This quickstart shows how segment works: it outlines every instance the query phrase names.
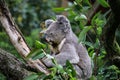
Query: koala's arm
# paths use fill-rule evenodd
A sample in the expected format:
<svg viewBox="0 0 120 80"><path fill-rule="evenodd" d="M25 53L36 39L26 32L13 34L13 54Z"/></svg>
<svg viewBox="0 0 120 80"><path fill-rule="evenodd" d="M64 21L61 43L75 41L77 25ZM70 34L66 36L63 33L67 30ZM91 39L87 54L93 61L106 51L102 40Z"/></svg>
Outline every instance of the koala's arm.
<svg viewBox="0 0 120 80"><path fill-rule="evenodd" d="M67 60L68 60L73 64L77 64L79 61L79 57L77 52L76 54L76 50L74 46L69 44L66 44L62 49L59 54L53 56L56 60L59 65L60 63L63 67L65 65L66 61ZM46 58L46 59L42 61L46 64L46 66L50 67L54 66L54 65L51 60L51 59Z"/></svg>

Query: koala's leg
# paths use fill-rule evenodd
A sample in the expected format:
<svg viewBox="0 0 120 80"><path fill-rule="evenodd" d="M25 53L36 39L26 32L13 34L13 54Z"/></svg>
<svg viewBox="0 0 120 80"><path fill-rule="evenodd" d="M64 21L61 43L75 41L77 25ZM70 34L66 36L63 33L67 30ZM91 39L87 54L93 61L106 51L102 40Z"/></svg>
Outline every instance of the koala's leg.
<svg viewBox="0 0 120 80"><path fill-rule="evenodd" d="M73 66L76 71L77 76L75 76L79 79L77 80L90 80L87 78L90 78L86 75L84 75L84 70L77 65L73 65Z"/></svg>
<svg viewBox="0 0 120 80"><path fill-rule="evenodd" d="M66 61L67 60L68 60L73 64L77 64L79 61L79 57L77 52L76 54L76 50L74 46L69 44L65 44L67 45L64 45L62 49L59 54L58 54L54 56L52 56L56 59L57 63L62 65L63 67L65 65ZM45 59L43 62L47 65L46 66L50 67L54 66L54 65L51 60L52 59L47 59L49 58Z"/></svg>

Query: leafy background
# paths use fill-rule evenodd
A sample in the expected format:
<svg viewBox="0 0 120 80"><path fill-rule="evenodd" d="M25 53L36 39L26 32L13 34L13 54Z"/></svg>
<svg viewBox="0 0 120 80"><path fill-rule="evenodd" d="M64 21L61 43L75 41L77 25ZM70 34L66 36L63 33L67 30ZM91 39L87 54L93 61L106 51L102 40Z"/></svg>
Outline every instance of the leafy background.
<svg viewBox="0 0 120 80"><path fill-rule="evenodd" d="M107 54L103 46L100 41L101 39L102 29L104 26L107 20L107 16L109 15L109 7L108 3L104 0L97 0L100 5L105 9L108 9L104 12L100 11L95 13L95 14L89 23L86 14L87 16L88 12L92 7L92 1L94 2L94 0L75 0L74 2L68 2L69 5L66 7L58 6L58 4L60 0L16 0L6 0L6 2L7 2L12 15L15 21L24 35L27 42L33 51L31 55L28 57L33 57L34 59L41 58L43 51L41 51L43 47L41 49L41 42L38 42L41 40L40 37L39 33L42 29L44 26L44 21L49 18L53 18L54 19L56 14L63 14L63 12L67 12L67 16L71 23L72 28L75 33L78 37L79 38L79 42L83 43L87 48L89 54L92 60L93 68L93 74L90 80L115 80L120 79L120 70L114 65L109 65L104 59L105 55ZM0 48L6 50L14 55L21 60L22 60L21 56L19 55L9 40L8 36L6 34L2 28L1 26L0 29ZM55 63L54 59L53 62L54 63L57 65L52 69L53 74L52 72L51 75L46 77L46 78L55 79L60 79L62 80L60 75L56 75L56 71L57 72L61 71L61 73L59 74L68 74L68 76L71 76L71 80L76 80L74 76L74 70L72 70L71 64L68 62L65 64L69 66L65 69L64 70L62 66ZM27 80L38 80L38 78L45 78L43 74L42 73L42 77L40 73L36 74L33 74L24 79ZM117 33L116 31L116 36L119 43L120 45L120 34L119 36L120 29L118 29ZM0 74L0 80L6 80L5 76L1 73ZM48 48L46 48L45 51L47 53L49 52ZM63 76L65 75L62 75L62 77L67 79L68 78ZM43 44L44 45L48 46L49 45ZM35 57L35 56L39 56L40 57Z"/></svg>

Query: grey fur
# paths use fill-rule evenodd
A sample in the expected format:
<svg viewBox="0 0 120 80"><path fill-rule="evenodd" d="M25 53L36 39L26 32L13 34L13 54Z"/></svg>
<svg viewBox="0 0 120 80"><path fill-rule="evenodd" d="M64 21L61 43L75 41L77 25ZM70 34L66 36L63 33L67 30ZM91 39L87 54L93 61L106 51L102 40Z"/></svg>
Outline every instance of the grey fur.
<svg viewBox="0 0 120 80"><path fill-rule="evenodd" d="M45 21L46 28L47 27L48 27L44 34L45 34L45 38L47 41L51 46L52 56L56 59L58 63L64 66L65 66L66 60L69 60L73 65L75 69L79 79L81 79L85 80L89 78L90 78L91 74L92 74L91 61L91 60L86 49L82 44L78 43L78 39L74 33L73 32L71 28L70 22L69 21L66 17L62 15L58 15L56 21L50 20L50 19ZM47 58L43 60L44 63L49 67L55 66L54 65L51 60Z"/></svg>
<svg viewBox="0 0 120 80"><path fill-rule="evenodd" d="M45 21L46 28L48 28L49 25L53 22L55 21L53 20L49 19Z"/></svg>

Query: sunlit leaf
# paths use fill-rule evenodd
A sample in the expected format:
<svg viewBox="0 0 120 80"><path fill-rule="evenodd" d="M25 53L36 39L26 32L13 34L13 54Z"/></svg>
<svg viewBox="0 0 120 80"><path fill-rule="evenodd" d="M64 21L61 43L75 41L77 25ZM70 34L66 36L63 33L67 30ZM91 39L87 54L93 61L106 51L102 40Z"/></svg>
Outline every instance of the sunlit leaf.
<svg viewBox="0 0 120 80"><path fill-rule="evenodd" d="M50 59L53 59L54 57L48 54L45 56Z"/></svg>
<svg viewBox="0 0 120 80"><path fill-rule="evenodd" d="M74 5L77 5L77 2L74 1Z"/></svg>
<svg viewBox="0 0 120 80"><path fill-rule="evenodd" d="M82 19L87 20L87 17L83 14L76 16L75 19L77 21L84 20Z"/></svg>
<svg viewBox="0 0 120 80"><path fill-rule="evenodd" d="M36 40L35 45L37 46L35 47L41 49L42 48L46 48L46 45L42 43L41 42Z"/></svg>
<svg viewBox="0 0 120 80"><path fill-rule="evenodd" d="M66 8L63 10L68 11L73 10L70 8Z"/></svg>

